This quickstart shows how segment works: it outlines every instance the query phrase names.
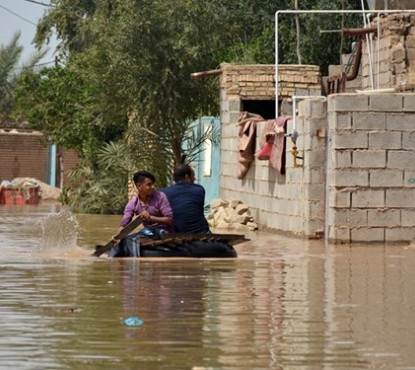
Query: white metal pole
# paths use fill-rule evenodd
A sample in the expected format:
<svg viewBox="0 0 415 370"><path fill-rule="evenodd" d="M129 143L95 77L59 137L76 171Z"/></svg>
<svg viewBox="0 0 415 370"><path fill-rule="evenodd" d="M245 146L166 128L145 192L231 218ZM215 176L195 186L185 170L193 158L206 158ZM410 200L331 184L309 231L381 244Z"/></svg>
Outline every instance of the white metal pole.
<svg viewBox="0 0 415 370"><path fill-rule="evenodd" d="M276 119L279 115L279 95L278 97L279 89L279 81L278 77L279 73L278 66L278 52L279 54L278 45L278 12L276 12L275 15L275 67L275 78L274 76L275 82L275 117Z"/></svg>
<svg viewBox="0 0 415 370"><path fill-rule="evenodd" d="M367 46L368 57L369 63L369 71L370 83L371 89L374 89L374 78L373 59L373 47L372 40L368 34L365 35ZM367 20L364 24L365 28L369 26L369 21L365 16L363 17ZM366 15L369 16L369 14Z"/></svg>
<svg viewBox="0 0 415 370"><path fill-rule="evenodd" d="M377 22L377 84L376 88L379 89L380 87L380 18L378 13Z"/></svg>
<svg viewBox="0 0 415 370"><path fill-rule="evenodd" d="M369 77L371 88L372 89L374 89L373 71L372 50L372 44L370 41L369 36L367 33L365 36L369 63ZM369 25L369 21L367 17L370 14L362 14L364 28L367 28ZM365 0L361 0L361 4L362 10L365 10L364 1Z"/></svg>

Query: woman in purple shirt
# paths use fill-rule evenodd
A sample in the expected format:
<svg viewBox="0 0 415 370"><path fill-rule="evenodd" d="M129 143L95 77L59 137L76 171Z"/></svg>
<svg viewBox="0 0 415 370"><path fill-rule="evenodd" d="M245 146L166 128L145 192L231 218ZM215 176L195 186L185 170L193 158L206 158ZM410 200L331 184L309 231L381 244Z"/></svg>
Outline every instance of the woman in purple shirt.
<svg viewBox="0 0 415 370"><path fill-rule="evenodd" d="M130 256L139 257L139 247L136 242L141 237L160 238L163 233L167 233L173 231L173 213L166 195L162 192L155 190L155 177L150 172L144 171L139 171L134 174L133 179L135 185L138 191L138 195L131 199L126 205L121 223L121 230L132 220L135 215L140 215L143 221L144 229L137 233L126 237L118 247L118 245L110 251L109 257L122 256Z"/></svg>

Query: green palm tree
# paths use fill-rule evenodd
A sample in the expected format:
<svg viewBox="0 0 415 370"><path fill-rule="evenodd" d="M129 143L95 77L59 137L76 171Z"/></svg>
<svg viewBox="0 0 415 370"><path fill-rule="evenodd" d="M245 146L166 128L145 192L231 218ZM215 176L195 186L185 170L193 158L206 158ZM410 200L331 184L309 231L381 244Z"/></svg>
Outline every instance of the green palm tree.
<svg viewBox="0 0 415 370"><path fill-rule="evenodd" d="M18 78L28 70L34 68L46 54L48 50L41 50L34 53L29 59L19 65L23 50L23 46L19 45L20 32L16 32L8 44L0 44L0 125L11 120L11 114L15 103L14 90L15 84Z"/></svg>

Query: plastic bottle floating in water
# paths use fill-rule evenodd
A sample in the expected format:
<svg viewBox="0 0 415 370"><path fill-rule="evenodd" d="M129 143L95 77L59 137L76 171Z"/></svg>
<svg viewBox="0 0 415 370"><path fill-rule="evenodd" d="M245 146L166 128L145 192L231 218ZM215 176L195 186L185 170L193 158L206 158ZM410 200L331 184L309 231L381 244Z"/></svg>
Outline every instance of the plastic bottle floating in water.
<svg viewBox="0 0 415 370"><path fill-rule="evenodd" d="M139 326L143 324L143 321L137 317L129 317L125 319L124 320L125 325L130 326Z"/></svg>

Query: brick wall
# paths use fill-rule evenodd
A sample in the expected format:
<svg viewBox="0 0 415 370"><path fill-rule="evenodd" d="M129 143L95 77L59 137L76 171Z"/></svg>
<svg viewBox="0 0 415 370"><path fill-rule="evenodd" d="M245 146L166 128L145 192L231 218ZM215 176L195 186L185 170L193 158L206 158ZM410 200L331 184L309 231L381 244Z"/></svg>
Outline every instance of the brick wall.
<svg viewBox="0 0 415 370"><path fill-rule="evenodd" d="M258 100L275 99L275 65L246 65L222 64L221 90L226 92L226 96L235 96L239 99ZM312 65L279 65L279 95L280 99L288 99L295 95L320 95L321 91L321 76L319 67Z"/></svg>
<svg viewBox="0 0 415 370"><path fill-rule="evenodd" d="M4 129L0 131L0 181L7 180L11 180L17 177L32 177L49 184L48 164L49 158L49 145L43 134L35 131L21 130L14 129L9 130ZM68 182L67 173L79 163L79 158L74 151L64 150L61 153L64 165L64 174L63 183ZM58 178L57 186L60 182Z"/></svg>
<svg viewBox="0 0 415 370"><path fill-rule="evenodd" d="M63 184L67 184L70 180L68 176L71 170L75 168L79 163L80 159L78 155L75 151L71 150L60 150L60 155L62 163L63 179L62 178ZM60 186L61 180L58 176L57 186L61 187Z"/></svg>
<svg viewBox="0 0 415 370"><path fill-rule="evenodd" d="M38 179L43 182L47 182L48 176L47 172L48 166L48 148L47 143L44 137L41 133L33 132L18 132L19 131L15 130L0 133L0 180L11 180L17 177L33 177Z"/></svg>

